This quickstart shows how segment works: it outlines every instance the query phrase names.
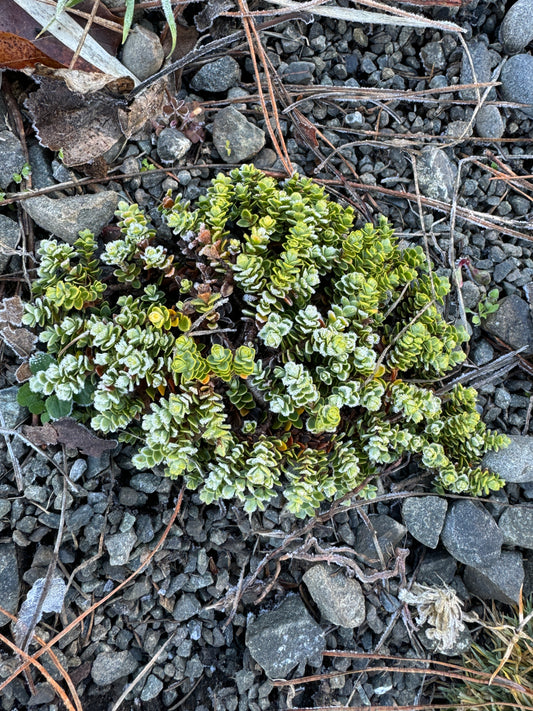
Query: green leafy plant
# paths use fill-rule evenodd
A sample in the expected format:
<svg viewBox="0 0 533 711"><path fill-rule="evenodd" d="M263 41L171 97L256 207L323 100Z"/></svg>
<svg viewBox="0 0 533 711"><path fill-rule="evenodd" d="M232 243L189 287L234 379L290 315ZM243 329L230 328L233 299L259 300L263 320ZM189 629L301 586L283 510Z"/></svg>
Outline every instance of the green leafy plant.
<svg viewBox="0 0 533 711"><path fill-rule="evenodd" d="M166 196L162 208L164 218L176 236L175 242L160 240L139 206L120 203L117 213L122 236L100 250L92 234L83 232L73 246L50 240L40 242L38 277L33 285L34 302L26 306L23 323L40 330L39 337L53 361L33 374L21 398L36 395L44 401L44 416L55 417L46 404L52 395L72 408L72 414L102 433L120 432L122 438L139 446L132 463L139 469L162 465L168 477L184 477L187 487L199 489L202 501L237 497L251 513L282 492L289 510L301 517L313 514L322 501L345 494L363 483L362 496L372 497L377 489L366 481L387 464L412 455L435 474L436 489L480 495L504 486L500 477L477 466L485 451L505 446L509 439L486 429L476 409L476 391L458 386L442 397L433 390L432 382L464 361L465 331L445 322L440 308L451 286L430 270L421 247L400 248L386 220L354 230L354 211L328 199L323 189L308 179L294 176L280 185L253 167L246 165L228 175L219 175L194 209L186 202Z"/></svg>
<svg viewBox="0 0 533 711"><path fill-rule="evenodd" d="M499 301L499 290L495 288L489 291L484 299L478 302L477 313L467 309L467 313L472 313L472 323L476 325L480 325L482 320L486 319L490 313L495 313L499 307L498 299Z"/></svg>
<svg viewBox="0 0 533 711"><path fill-rule="evenodd" d="M31 171L31 166L26 162L19 173L13 173L12 179L15 183L19 184L31 175L32 169Z"/></svg>

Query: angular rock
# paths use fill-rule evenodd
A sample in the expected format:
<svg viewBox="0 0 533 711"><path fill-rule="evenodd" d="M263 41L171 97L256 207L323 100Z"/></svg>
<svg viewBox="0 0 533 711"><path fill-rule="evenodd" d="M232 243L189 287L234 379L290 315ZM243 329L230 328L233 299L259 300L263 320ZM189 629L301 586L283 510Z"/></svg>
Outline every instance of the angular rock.
<svg viewBox="0 0 533 711"><path fill-rule="evenodd" d="M527 549L533 550L533 509L525 506L508 506L498 521L498 525L503 534L503 545L516 546Z"/></svg>
<svg viewBox="0 0 533 711"><path fill-rule="evenodd" d="M441 537L442 543L448 551L456 560L473 567L491 566L499 559L503 539L503 535L492 517L483 507L468 500L459 500L452 505L447 514Z"/></svg>
<svg viewBox="0 0 533 711"><path fill-rule="evenodd" d="M433 41L423 45L420 51L420 56L425 69L433 74L446 68L447 63L442 46L442 42Z"/></svg>
<svg viewBox="0 0 533 711"><path fill-rule="evenodd" d="M105 539L105 547L107 548L110 558L110 565L115 566L125 565L128 563L131 552L138 538L132 528L130 530L124 533L118 533L110 536Z"/></svg>
<svg viewBox="0 0 533 711"><path fill-rule="evenodd" d="M402 507L402 518L409 532L414 538L428 547L433 549L437 547L441 531L443 527L448 505L446 500L437 496L426 496L424 497L411 497L405 500Z"/></svg>
<svg viewBox="0 0 533 711"><path fill-rule="evenodd" d="M482 462L482 466L487 468L501 476L506 482L521 483L533 482L533 436L510 435L511 444L508 447L497 452L489 452L484 455Z"/></svg>
<svg viewBox="0 0 533 711"><path fill-rule="evenodd" d="M238 63L232 56L224 56L212 62L203 65L199 71L195 74L190 83L191 88L195 91L205 91L213 93L218 93L223 92L234 86L240 81L241 75L241 71Z"/></svg>
<svg viewBox="0 0 533 711"><path fill-rule="evenodd" d="M417 582L431 586L442 587L443 584L450 584L454 577L457 568L457 564L453 557L449 555L444 551L435 551L426 554L418 569Z"/></svg>
<svg viewBox="0 0 533 711"><path fill-rule="evenodd" d="M319 625L315 622L298 596L293 595L286 598L276 609L262 614L248 626L246 633L246 644L252 657L265 671L270 679L285 678L295 666L321 653L325 648L325 636Z"/></svg>
<svg viewBox="0 0 533 711"><path fill-rule="evenodd" d="M368 516L375 531L380 548L386 560L393 556L395 548L405 535L407 531L406 527L399 523L389 516L380 514ZM367 564L374 565L379 563L379 557L375 547L372 534L365 524L360 524L357 529L355 547L356 553L364 559Z"/></svg>
<svg viewBox="0 0 533 711"><path fill-rule="evenodd" d="M91 670L91 675L94 682L99 686L106 686L113 683L119 679L132 673L137 669L139 665L136 659L127 650L118 652L106 653L102 652L97 655L93 663Z"/></svg>
<svg viewBox="0 0 533 711"><path fill-rule="evenodd" d="M194 595L189 593L184 593L176 604L173 611L173 618L179 622L185 621L196 615L200 611L201 607L200 603Z"/></svg>
<svg viewBox="0 0 533 711"><path fill-rule="evenodd" d="M11 131L5 130L0 130L0 190L5 190L13 180L13 174L19 174L25 163L25 158L22 146L19 140Z"/></svg>
<svg viewBox="0 0 533 711"><path fill-rule="evenodd" d="M142 81L156 73L160 68L163 62L165 55L159 39L155 33L140 25L136 25L129 34L124 44L122 52L122 62L136 77Z"/></svg>
<svg viewBox="0 0 533 711"><path fill-rule="evenodd" d="M520 103L527 105L521 111L529 117L533 119L533 55L527 54L517 54L509 59L503 67L500 78L501 84L501 91L504 99L508 101Z"/></svg>
<svg viewBox="0 0 533 711"><path fill-rule="evenodd" d="M103 191L98 193L52 199L43 195L25 200L21 204L23 208L38 225L43 229L71 244L77 239L79 231L87 229L97 236L113 217L119 200L119 195L113 191Z"/></svg>
<svg viewBox="0 0 533 711"><path fill-rule="evenodd" d="M521 553L511 551L503 551L500 557L491 565L478 568L467 566L464 573L464 581L470 592L485 600L496 600L508 604L516 604L519 599L520 589L524 581L524 570Z"/></svg>
<svg viewBox="0 0 533 711"><path fill-rule="evenodd" d="M0 215L0 273L3 273L11 257L15 253L15 249L19 240L20 234L20 230L18 224L13 220L4 215Z"/></svg>
<svg viewBox="0 0 533 711"><path fill-rule="evenodd" d="M141 700L146 702L157 697L163 688L163 682L157 677L153 674L150 674L148 677L141 693Z"/></svg>
<svg viewBox="0 0 533 711"><path fill-rule="evenodd" d="M20 582L15 544L9 543L2 543L0 547L0 605L8 612L12 614L16 614L18 610L18 606L20 591ZM9 623L10 619L6 616L0 613L0 627Z"/></svg>
<svg viewBox="0 0 533 711"><path fill-rule="evenodd" d="M217 112L213 125L213 142L222 160L228 163L242 163L258 153L265 144L265 135L264 131L249 121L238 111L234 107L230 106Z"/></svg>
<svg viewBox="0 0 533 711"><path fill-rule="evenodd" d="M517 349L526 346L525 354L533 354L533 321L528 303L514 293L500 300L498 310L487 317L483 323L484 330L502 340L513 348Z"/></svg>
<svg viewBox="0 0 533 711"><path fill-rule="evenodd" d="M533 39L533 0L517 0L510 8L507 12L500 27L500 38L504 46L505 51L510 54L521 52Z"/></svg>
<svg viewBox="0 0 533 711"><path fill-rule="evenodd" d="M159 135L157 143L157 152L162 162L167 164L180 160L188 151L193 143L181 132L174 128L164 128Z"/></svg>
<svg viewBox="0 0 533 711"><path fill-rule="evenodd" d="M326 564L318 564L310 568L303 576L303 581L306 585L312 598L317 605L324 619L338 626L349 628L359 627L365 621L365 600L361 586L357 580L348 578L337 569Z"/></svg>
<svg viewBox="0 0 533 711"><path fill-rule="evenodd" d="M293 61L282 72L282 78L285 83L292 84L307 85L312 83L314 73L316 68L314 62L304 61Z"/></svg>
<svg viewBox="0 0 533 711"><path fill-rule="evenodd" d="M25 419L27 412L26 408L20 406L17 401L18 386L13 386L11 387L0 390L0 411L3 416L6 429L14 429L21 421Z"/></svg>
<svg viewBox="0 0 533 711"><path fill-rule="evenodd" d="M423 148L421 155L417 159L416 163L417 167L419 187L422 194L427 197L440 200L449 203L453 198L455 176L453 166L445 152L441 149L432 147Z"/></svg>

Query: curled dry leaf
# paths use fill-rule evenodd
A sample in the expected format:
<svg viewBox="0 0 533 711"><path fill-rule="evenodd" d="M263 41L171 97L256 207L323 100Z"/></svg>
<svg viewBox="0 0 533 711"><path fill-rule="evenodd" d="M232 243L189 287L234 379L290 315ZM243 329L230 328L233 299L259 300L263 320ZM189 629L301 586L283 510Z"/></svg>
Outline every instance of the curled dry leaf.
<svg viewBox="0 0 533 711"><path fill-rule="evenodd" d="M26 99L26 105L33 119L33 125L40 143L54 151L63 150L63 163L69 167L89 163L100 157L120 141L124 141L140 130L146 122L160 114L165 100L166 79L159 82L131 102L126 97L133 87L133 81L128 77L116 78L102 74L63 70L54 70L44 67L39 67L32 75L41 86Z"/></svg>

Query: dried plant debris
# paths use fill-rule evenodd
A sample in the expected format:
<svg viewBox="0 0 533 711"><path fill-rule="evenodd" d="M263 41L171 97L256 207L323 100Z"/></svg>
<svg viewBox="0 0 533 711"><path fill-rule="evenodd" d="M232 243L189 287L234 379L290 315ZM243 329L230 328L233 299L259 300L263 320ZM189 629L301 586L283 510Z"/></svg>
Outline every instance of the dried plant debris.
<svg viewBox="0 0 533 711"><path fill-rule="evenodd" d="M0 304L0 337L19 357L28 358L34 350L34 345L37 339L30 331L22 327L23 305L19 296L5 298Z"/></svg>
<svg viewBox="0 0 533 711"><path fill-rule="evenodd" d="M116 448L117 440L111 439L104 440L98 437L85 427L71 418L63 418L52 423L46 423L42 426L25 426L22 431L25 437L37 446L63 444L68 447L78 449L81 453L89 456L98 457L107 451Z"/></svg>
<svg viewBox="0 0 533 711"><path fill-rule="evenodd" d="M428 624L426 635L428 639L437 641L437 650L442 652L452 649L458 640L460 634L465 628L465 622L475 621L478 617L471 613L464 613L463 608L463 603L457 595L456 591L447 586L439 588L414 583L410 591L404 589L399 592L400 599L409 605L416 606L418 614L415 622L419 625Z"/></svg>
<svg viewBox="0 0 533 711"><path fill-rule="evenodd" d="M60 577L56 577L51 580L50 586L45 587L46 582L46 578L41 578L35 581L20 609L17 622L15 628L15 640L19 646L23 645L27 646L27 642L26 637L41 619L43 614L52 612L60 613L62 609L64 599L67 589L65 582Z"/></svg>

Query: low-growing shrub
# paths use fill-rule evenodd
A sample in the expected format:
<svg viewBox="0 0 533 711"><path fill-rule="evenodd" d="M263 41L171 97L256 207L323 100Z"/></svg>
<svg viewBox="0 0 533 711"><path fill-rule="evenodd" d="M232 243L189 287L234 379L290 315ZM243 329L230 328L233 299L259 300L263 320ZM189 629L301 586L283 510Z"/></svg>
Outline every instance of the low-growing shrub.
<svg viewBox="0 0 533 711"><path fill-rule="evenodd" d="M249 512L262 508L281 490L290 510L300 517L313 514L322 501L346 494L385 466L407 455L418 456L423 466L434 471L437 489L479 495L503 486L501 478L477 466L485 451L505 446L506 436L487 431L476 409L476 391L458 386L442 397L434 391L434 382L464 361L465 330L445 322L440 309L450 288L448 280L433 273L421 247L400 248L386 219L354 231L354 211L333 201L311 180L294 176L281 185L252 166L244 166L227 176L220 174L194 209L180 198L163 200L162 214L176 237L173 241L158 236L138 206L121 203L117 213L122 236L100 248L91 233L83 232L73 246L48 239L40 242L38 276L33 285L33 303L27 305L23 323L37 329L46 351L31 358L32 378L21 388L20 401L46 420L70 414L102 433L120 432L122 438L139 445L132 462L140 470L162 465L168 477L183 477L205 502L237 497ZM371 498L377 489L368 483L360 493Z"/></svg>

